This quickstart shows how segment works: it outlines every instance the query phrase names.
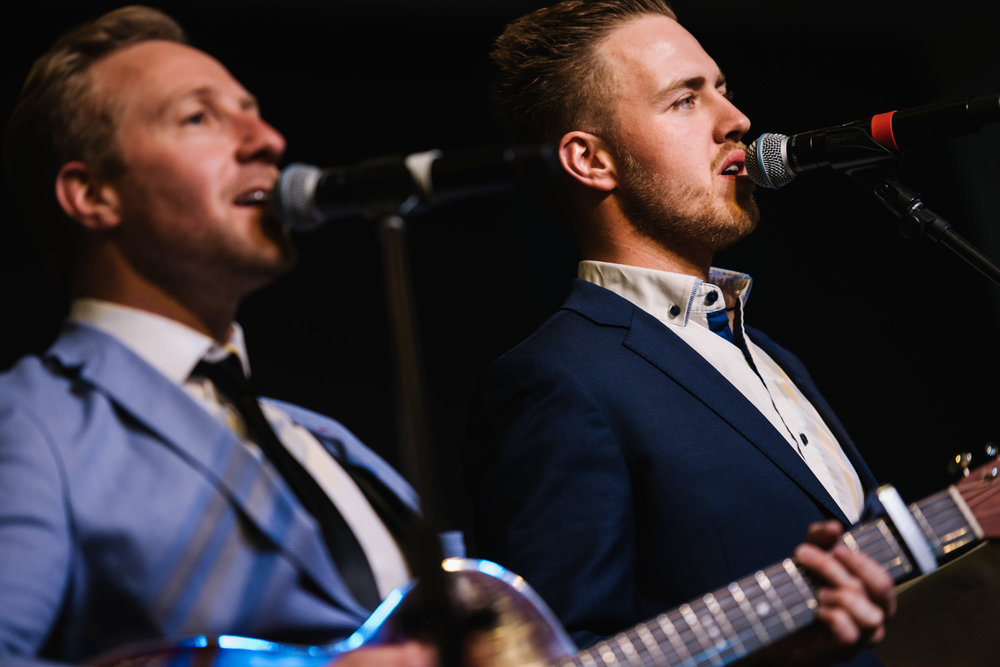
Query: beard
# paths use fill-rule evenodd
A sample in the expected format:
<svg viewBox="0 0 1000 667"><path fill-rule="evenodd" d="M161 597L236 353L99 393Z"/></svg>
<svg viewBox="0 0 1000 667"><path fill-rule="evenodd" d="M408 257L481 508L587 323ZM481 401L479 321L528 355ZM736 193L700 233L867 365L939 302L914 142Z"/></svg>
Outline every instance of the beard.
<svg viewBox="0 0 1000 667"><path fill-rule="evenodd" d="M688 184L673 183L662 178L618 142L619 186L623 210L637 231L664 247L680 252L691 250L701 253L713 254L732 245L752 232L759 221L759 211L753 196L753 186L745 182L735 181L731 197L724 200L711 190ZM720 158L728 153L728 149L720 152Z"/></svg>

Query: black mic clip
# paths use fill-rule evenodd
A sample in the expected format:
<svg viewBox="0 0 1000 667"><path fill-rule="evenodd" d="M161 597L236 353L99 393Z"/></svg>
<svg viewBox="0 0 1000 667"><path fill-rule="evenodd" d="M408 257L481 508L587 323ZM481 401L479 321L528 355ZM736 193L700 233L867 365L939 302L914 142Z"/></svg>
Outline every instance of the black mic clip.
<svg viewBox="0 0 1000 667"><path fill-rule="evenodd" d="M807 171L819 168L827 167L850 174L855 170L896 160L899 155L878 143L870 133L857 124L850 123L839 126L795 135L790 139L789 156L790 164L798 171ZM800 146L807 149L803 151L793 151ZM818 156L809 159L803 156Z"/></svg>
<svg viewBox="0 0 1000 667"><path fill-rule="evenodd" d="M751 145L748 151L747 170L752 179L760 185L773 189L781 188L791 182L797 174L826 167L849 174L856 170L895 161L900 156L877 142L871 133L862 127L861 123L854 122L838 126L789 136L775 133L762 133Z"/></svg>

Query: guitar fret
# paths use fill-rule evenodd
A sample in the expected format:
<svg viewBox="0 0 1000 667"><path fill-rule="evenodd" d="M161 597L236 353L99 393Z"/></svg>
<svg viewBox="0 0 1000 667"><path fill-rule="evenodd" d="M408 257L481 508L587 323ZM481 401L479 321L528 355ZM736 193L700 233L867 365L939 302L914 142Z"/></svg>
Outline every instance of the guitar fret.
<svg viewBox="0 0 1000 667"><path fill-rule="evenodd" d="M981 506L981 492L976 494L976 500L971 497L967 500L962 494L957 487L953 486L947 489L947 494L965 519L970 528L975 534L977 539L983 539L986 535L980 523L969 504L974 500L976 504ZM997 478L997 467L994 466L982 480ZM989 499L989 493L986 498Z"/></svg>
<svg viewBox="0 0 1000 667"><path fill-rule="evenodd" d="M717 639L716 645L724 652L731 651L734 657L746 654L746 650L739 636L739 632L733 625L728 612L732 607L728 602L733 602L731 598L719 600L718 595L723 595L724 591L719 591L715 594L708 594L703 599L721 633L721 639ZM724 640L726 636L731 637L729 641Z"/></svg>
<svg viewBox="0 0 1000 667"><path fill-rule="evenodd" d="M844 534L842 542L852 550L866 554L888 570L894 581L908 577L913 570L913 566L906 553L901 550L893 534L883 531L884 523L880 526L876 524L866 525Z"/></svg>
<svg viewBox="0 0 1000 667"><path fill-rule="evenodd" d="M854 533L860 532L860 528L853 531L844 533L841 538L842 543L846 545L851 551L860 552L861 548Z"/></svg>
<svg viewBox="0 0 1000 667"><path fill-rule="evenodd" d="M911 575L916 570L910 558L900 545L890 527L882 518L874 523L884 540L884 548L879 551L868 554L889 571L895 581Z"/></svg>
<svg viewBox="0 0 1000 667"><path fill-rule="evenodd" d="M691 607L687 605L683 605L675 610L667 613L672 625L676 631L679 640L683 642L686 648L686 652L691 656L694 664L701 664L705 654L705 645L698 625L690 623L685 616L685 610Z"/></svg>
<svg viewBox="0 0 1000 667"><path fill-rule="evenodd" d="M665 639L669 644L678 660L683 664L689 663L694 659L681 639L676 629L667 614L661 614L655 620L655 625L649 624L650 631L655 637L657 633L661 634L662 638L657 639L657 643L663 647Z"/></svg>
<svg viewBox="0 0 1000 667"><path fill-rule="evenodd" d="M771 581L774 592L782 602L786 616L784 617L790 622L792 630L800 628L814 620L813 607L815 600L808 588L803 595L803 589L796 580L792 572L796 572L794 564L789 560L782 562L778 571L772 574Z"/></svg>
<svg viewBox="0 0 1000 667"><path fill-rule="evenodd" d="M881 518L872 523L858 528L844 535L843 541L848 547L867 555L886 568L895 581L908 577L913 571L913 565L905 551L901 548L887 523Z"/></svg>
<svg viewBox="0 0 1000 667"><path fill-rule="evenodd" d="M770 637L756 612L750 603L744 590L740 582L735 582L729 585L729 592L741 611L743 612L743 617L750 623L750 627L753 631L757 642L756 648L765 644L770 640ZM741 642L745 647L747 642Z"/></svg>
<svg viewBox="0 0 1000 667"><path fill-rule="evenodd" d="M770 641L776 640L788 633L787 627L781 618L779 610L774 607L768 594L760 583L759 576L764 573L758 572L745 580L743 589L752 608Z"/></svg>
<svg viewBox="0 0 1000 667"><path fill-rule="evenodd" d="M862 528L847 534L850 536L850 542L846 539L843 541L856 551L863 553L872 557L884 564L884 560L877 557L878 552L884 548L885 544L885 537L883 532L874 525L867 525Z"/></svg>
<svg viewBox="0 0 1000 667"><path fill-rule="evenodd" d="M599 647L597 653L593 655L600 658L603 665L610 666L618 664L618 661L615 656L613 648L609 642L605 641L598 645Z"/></svg>
<svg viewBox="0 0 1000 667"><path fill-rule="evenodd" d="M620 651L622 658L619 664L635 664L637 656L637 651L626 633L621 633L613 637L614 641L612 645L613 649L618 649L615 652L616 658Z"/></svg>
<svg viewBox="0 0 1000 667"><path fill-rule="evenodd" d="M794 563L791 559L787 559L782 563L790 579L795 586L806 609L810 616L809 620L812 621L812 613L818 604L813 590Z"/></svg>
<svg viewBox="0 0 1000 667"><path fill-rule="evenodd" d="M937 536L919 504L914 503L908 506L911 513L935 556L940 557L945 551L940 539Z"/></svg>
<svg viewBox="0 0 1000 667"><path fill-rule="evenodd" d="M636 628L636 632L643 644L646 648L648 653L652 654L653 660L653 664L663 664L667 663L667 656L663 651L660 644L655 639L652 633L646 624L641 624Z"/></svg>
<svg viewBox="0 0 1000 667"><path fill-rule="evenodd" d="M712 641L695 612L690 604L685 604L678 607L684 621L701 648L700 655L709 656L709 659L712 664L720 664L711 657L713 645Z"/></svg>
<svg viewBox="0 0 1000 667"><path fill-rule="evenodd" d="M936 494L916 505L921 515L929 525L933 541L941 544L939 554L944 555L979 539L965 514L951 495L947 491Z"/></svg>
<svg viewBox="0 0 1000 667"><path fill-rule="evenodd" d="M649 622L645 623L640 626L650 638L643 641L652 641L656 646L658 651L665 659L665 664L689 664L687 661L691 660L691 656L670 623L669 618L664 614ZM653 664L663 664L659 660L655 660Z"/></svg>
<svg viewBox="0 0 1000 667"><path fill-rule="evenodd" d="M935 526L936 537L942 545L941 552L946 553L954 542L964 541L965 538L970 535L970 529L967 525L955 520L958 517L946 517L945 519L936 521Z"/></svg>
<svg viewBox="0 0 1000 667"><path fill-rule="evenodd" d="M868 554L879 551L886 545L887 525L884 519L879 518L870 524L868 524L862 529L854 533L855 541L862 552ZM895 540L891 540L890 544Z"/></svg>
<svg viewBox="0 0 1000 667"><path fill-rule="evenodd" d="M773 589L770 579L764 571L760 571L756 575L757 580L762 589L769 600L773 609L775 609L786 630L791 631L794 627L791 618L782 604L780 597L778 597Z"/></svg>

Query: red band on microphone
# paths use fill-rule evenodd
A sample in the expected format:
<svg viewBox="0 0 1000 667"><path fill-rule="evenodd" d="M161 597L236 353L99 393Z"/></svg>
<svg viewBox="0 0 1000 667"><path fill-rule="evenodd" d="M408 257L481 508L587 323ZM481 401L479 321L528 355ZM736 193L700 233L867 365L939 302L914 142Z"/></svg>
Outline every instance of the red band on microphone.
<svg viewBox="0 0 1000 667"><path fill-rule="evenodd" d="M881 145L899 152L900 150L893 135L892 126L892 117L897 111L893 111L884 113L873 116L871 122L871 133L876 142Z"/></svg>

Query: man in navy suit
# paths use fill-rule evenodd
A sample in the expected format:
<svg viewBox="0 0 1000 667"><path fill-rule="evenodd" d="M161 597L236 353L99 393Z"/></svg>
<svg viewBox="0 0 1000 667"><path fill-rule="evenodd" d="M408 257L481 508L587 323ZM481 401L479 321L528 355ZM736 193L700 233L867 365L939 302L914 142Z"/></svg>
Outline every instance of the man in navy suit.
<svg viewBox="0 0 1000 667"><path fill-rule="evenodd" d="M857 520L874 478L799 361L744 322L750 277L712 267L713 254L752 232L758 217L741 142L750 121L732 104L723 73L662 0L567 0L517 19L498 38L493 55L499 73L496 90L499 107L517 140L556 145L563 173L554 193L567 213L584 259L565 305L527 339L492 364L472 415L468 468L478 554L503 563L532 583L579 643L588 644L689 601L791 555L811 524L835 520L847 525ZM821 604L812 657L848 655L879 639L895 602L883 574L871 574L874 561L838 548L833 555L855 581L857 597L835 613ZM856 660L875 659L865 651Z"/></svg>
<svg viewBox="0 0 1000 667"><path fill-rule="evenodd" d="M271 401L246 403L200 365L234 355L234 379L250 369L240 328L233 320L242 298L291 268L296 257L287 230L266 210L285 140L260 117L255 99L214 58L184 43L182 31L171 18L148 8L130 7L112 12L62 37L31 71L9 125L4 155L12 190L67 281L73 300L65 328L44 356L23 358L0 377L0 662L6 665L44 660L78 662L140 640L230 633L307 644L332 642L353 633L387 592L411 579L406 549L417 508L415 494L404 479L337 422L294 406ZM413 643L348 652L341 664L432 664L433 650ZM351 559L327 544L347 535ZM344 527L328 531L327 513L332 509Z"/></svg>

